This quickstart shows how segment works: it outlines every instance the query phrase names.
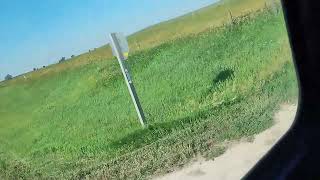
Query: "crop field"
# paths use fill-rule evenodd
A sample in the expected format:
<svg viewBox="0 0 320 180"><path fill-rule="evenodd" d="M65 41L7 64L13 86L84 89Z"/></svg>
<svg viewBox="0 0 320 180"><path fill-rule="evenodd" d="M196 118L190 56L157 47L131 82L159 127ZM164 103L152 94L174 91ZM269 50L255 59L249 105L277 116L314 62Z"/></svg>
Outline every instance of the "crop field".
<svg viewBox="0 0 320 180"><path fill-rule="evenodd" d="M157 174L163 174L188 163L193 158L200 155L209 158L213 158L225 151L221 143L227 140L233 140L251 136L264 130L271 126L273 115L282 102L297 102L298 88L283 16L281 13L274 13L269 9L263 8L234 18L232 22L225 20L222 26L205 28L201 32L187 33L183 36L170 39L154 45L143 45L149 48L144 48L131 54L127 62L148 122L148 129L141 128L133 105L116 59L107 57L78 66L71 67L73 60L67 61L64 70L55 70L53 65L49 73L38 75L28 74L28 80L16 79L0 83L0 178L7 179L79 179L83 178L118 179L145 179ZM250 2L247 0L238 0L236 5ZM201 10L197 16L201 16Z"/></svg>

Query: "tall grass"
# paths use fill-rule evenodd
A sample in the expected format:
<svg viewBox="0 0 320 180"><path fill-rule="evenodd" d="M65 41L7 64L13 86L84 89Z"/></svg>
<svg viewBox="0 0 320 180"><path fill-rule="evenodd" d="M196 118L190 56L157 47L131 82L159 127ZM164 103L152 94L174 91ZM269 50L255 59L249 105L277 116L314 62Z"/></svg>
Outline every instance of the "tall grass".
<svg viewBox="0 0 320 180"><path fill-rule="evenodd" d="M130 56L127 62L129 67L149 125L149 129L141 129L139 122L116 60L93 61L89 64L35 79L29 79L23 82L0 87L0 143L0 174L5 178L82 178L86 177L117 178L145 178L153 174L165 172L185 163L198 154L213 157L221 153L223 149L218 146L222 141L249 136L259 132L271 126L273 113L281 102L297 99L297 86L284 22L281 14L274 15L266 10L247 15L237 19L231 24L218 28L209 29L204 32L172 40L150 49L137 52Z"/></svg>

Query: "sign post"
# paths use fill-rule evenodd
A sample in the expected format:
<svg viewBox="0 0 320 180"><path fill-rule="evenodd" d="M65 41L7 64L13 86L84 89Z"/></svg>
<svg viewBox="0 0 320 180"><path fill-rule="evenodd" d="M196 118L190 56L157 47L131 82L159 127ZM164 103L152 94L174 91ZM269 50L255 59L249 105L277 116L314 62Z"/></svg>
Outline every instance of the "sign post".
<svg viewBox="0 0 320 180"><path fill-rule="evenodd" d="M124 61L127 57L129 49L128 44L125 38L118 33L111 33L110 35L111 45L114 56L116 56L118 60L120 67L126 83L133 102L141 124L144 127L146 127L146 122L144 114L141 105L131 78L131 77Z"/></svg>

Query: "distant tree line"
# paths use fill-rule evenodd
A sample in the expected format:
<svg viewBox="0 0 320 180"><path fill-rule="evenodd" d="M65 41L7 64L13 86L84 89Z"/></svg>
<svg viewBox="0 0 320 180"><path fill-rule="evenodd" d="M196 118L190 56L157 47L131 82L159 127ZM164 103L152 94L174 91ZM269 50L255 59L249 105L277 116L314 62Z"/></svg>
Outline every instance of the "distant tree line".
<svg viewBox="0 0 320 180"><path fill-rule="evenodd" d="M66 57L61 57L61 59L57 62L60 63L65 62L67 60ZM33 71L36 71L40 68L33 68ZM74 58L75 56L76 55L71 55L70 59ZM44 69L46 66L43 66ZM93 49L96 50L96 48ZM89 52L91 52L90 49Z"/></svg>
<svg viewBox="0 0 320 180"><path fill-rule="evenodd" d="M59 60L59 63L61 63L65 61L66 59L67 58L63 57Z"/></svg>
<svg viewBox="0 0 320 180"><path fill-rule="evenodd" d="M9 74L8 73L5 77L5 80L9 80L13 78L13 76Z"/></svg>
<svg viewBox="0 0 320 180"><path fill-rule="evenodd" d="M4 79L7 80L9 80L13 78L13 76L9 74L7 74ZM67 58L63 57L59 60L59 63L61 63L65 61L67 60L65 59ZM33 71L35 71L39 70L39 68L33 68ZM76 55L71 55L71 58L74 58L75 56ZM43 68L47 67L45 66L45 65L41 67Z"/></svg>
<svg viewBox="0 0 320 180"><path fill-rule="evenodd" d="M64 62L68 59L66 57L61 57L61 59L57 62L60 63ZM70 59L74 58L75 56L76 55L71 55ZM35 71L39 69L35 68L32 70ZM94 48L95 51L97 48ZM89 52L92 52L90 49ZM44 67L45 67L45 66L44 65Z"/></svg>
<svg viewBox="0 0 320 180"><path fill-rule="evenodd" d="M60 58L59 63L61 63L67 60L66 57L61 57L61 60ZM71 55L71 56L70 60L71 59L75 57L75 55Z"/></svg>

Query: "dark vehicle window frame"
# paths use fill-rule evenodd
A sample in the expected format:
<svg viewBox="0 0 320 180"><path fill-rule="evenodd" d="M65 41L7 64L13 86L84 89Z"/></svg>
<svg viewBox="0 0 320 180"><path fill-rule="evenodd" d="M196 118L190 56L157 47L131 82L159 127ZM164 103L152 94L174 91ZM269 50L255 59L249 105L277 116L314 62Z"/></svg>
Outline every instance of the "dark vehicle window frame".
<svg viewBox="0 0 320 180"><path fill-rule="evenodd" d="M320 158L320 148L318 143L320 136L320 63L320 20L320 5L319 1L311 0L302 1L300 0L282 0L282 4L286 22L294 61L299 85L299 98L298 109L294 123L289 130L281 139L256 165L243 179L319 179L320 173L318 166Z"/></svg>

